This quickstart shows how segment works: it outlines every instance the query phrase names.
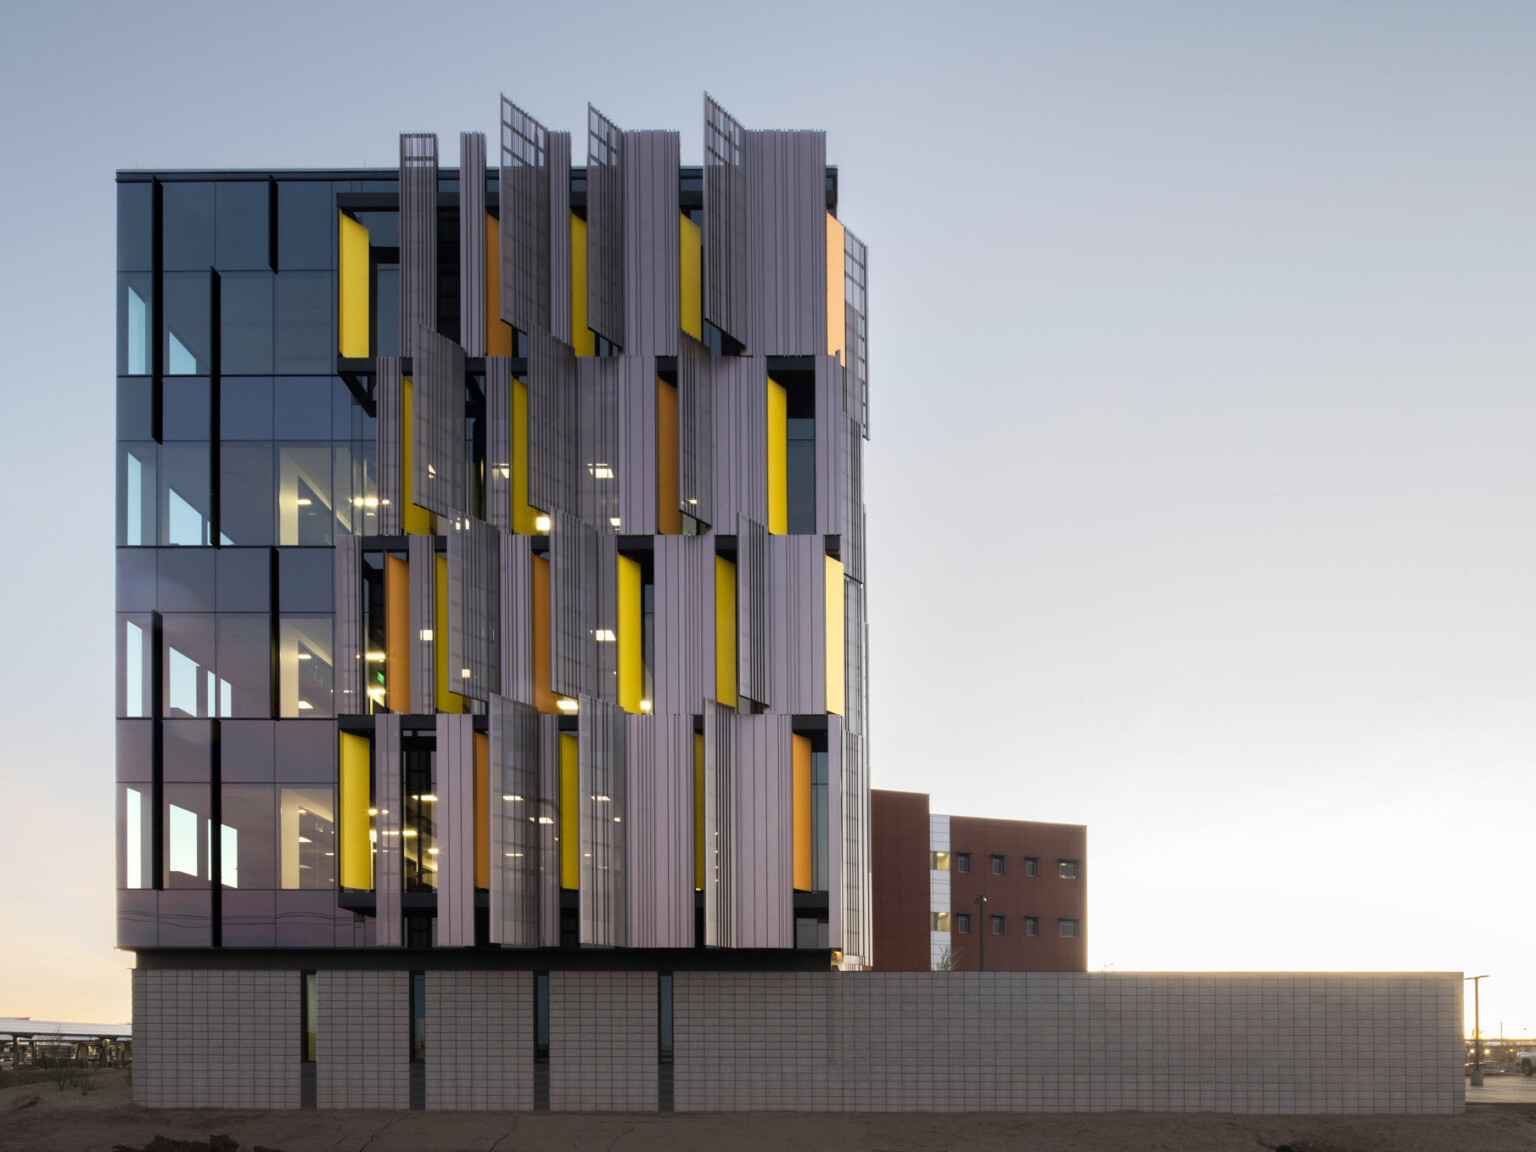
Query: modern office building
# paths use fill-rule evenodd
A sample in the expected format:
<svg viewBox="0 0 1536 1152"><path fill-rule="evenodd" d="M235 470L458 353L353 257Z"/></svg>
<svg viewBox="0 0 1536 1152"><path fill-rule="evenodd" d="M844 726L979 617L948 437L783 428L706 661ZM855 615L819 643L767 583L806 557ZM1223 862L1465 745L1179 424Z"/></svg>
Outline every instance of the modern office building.
<svg viewBox="0 0 1536 1152"><path fill-rule="evenodd" d="M550 972L664 973L687 968L858 970L871 962L862 459L867 430L866 247L841 223L822 131L748 131L706 96L703 165L683 165L677 131L627 131L589 109L585 166L572 165L572 140L502 99L499 166L488 168L484 135L460 133L457 168L440 165L436 135L402 134L398 170L119 172L117 538L118 944L137 953L135 1024L191 1053L197 1039L169 1026L185 997L160 999L156 979L251 970L285 990L313 1061L319 1025L368 1004L353 978L398 980L408 992L367 1009L397 1018L415 1055L441 973L520 975L547 1030Z"/></svg>
<svg viewBox="0 0 1536 1152"><path fill-rule="evenodd" d="M883 971L954 971L1086 972L1086 827L1079 825L931 814L928 794L874 789L872 793L872 858L874 967Z"/></svg>

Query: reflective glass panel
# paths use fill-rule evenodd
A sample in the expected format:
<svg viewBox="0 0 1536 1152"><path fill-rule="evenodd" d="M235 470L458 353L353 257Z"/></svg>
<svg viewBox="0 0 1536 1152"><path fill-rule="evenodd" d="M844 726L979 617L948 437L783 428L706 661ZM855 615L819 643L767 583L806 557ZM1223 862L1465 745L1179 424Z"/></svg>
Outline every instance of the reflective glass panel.
<svg viewBox="0 0 1536 1152"><path fill-rule="evenodd" d="M152 277L148 272L120 274L118 278L118 373L122 375L143 376L152 373L151 353L153 348L151 303L153 287Z"/></svg>
<svg viewBox="0 0 1536 1152"><path fill-rule="evenodd" d="M116 722L116 777L119 782L150 782L153 778L153 721L149 719L121 719Z"/></svg>
<svg viewBox="0 0 1536 1152"><path fill-rule="evenodd" d="M376 270L374 288L374 347L376 356L398 356L400 352L399 327L399 284L400 274L398 264L380 264Z"/></svg>
<svg viewBox="0 0 1536 1152"><path fill-rule="evenodd" d="M209 375L212 371L210 333L211 312L210 273L165 273L162 278L164 323L163 371L165 375Z"/></svg>
<svg viewBox="0 0 1536 1152"><path fill-rule="evenodd" d="M119 545L132 546L155 545L157 538L156 500L158 467L158 444L148 443L122 443L118 445L117 494L117 541Z"/></svg>
<svg viewBox="0 0 1536 1152"><path fill-rule="evenodd" d="M162 703L164 716L197 718L212 717L220 692L215 666L214 616L210 614L172 614L162 615L163 659Z"/></svg>
<svg viewBox="0 0 1536 1152"><path fill-rule="evenodd" d="M273 366L273 276L268 272L228 272L222 275L220 296L221 372L232 375L271 373Z"/></svg>
<svg viewBox="0 0 1536 1152"><path fill-rule="evenodd" d="M215 186L206 182L167 182L162 184L162 266L166 271L207 270L215 263Z"/></svg>
<svg viewBox="0 0 1536 1152"><path fill-rule="evenodd" d="M146 440L153 438L153 384L150 378L119 377L117 384L117 411L116 432L119 441Z"/></svg>
<svg viewBox="0 0 1536 1152"><path fill-rule="evenodd" d="M267 269L270 265L269 230L269 184L263 181L221 182L216 185L216 266L220 269Z"/></svg>
<svg viewBox="0 0 1536 1152"><path fill-rule="evenodd" d="M335 780L337 747L336 729L332 724L319 721L306 723L290 722L278 724L276 736L276 770L278 779L289 782L329 782Z"/></svg>
<svg viewBox="0 0 1536 1152"><path fill-rule="evenodd" d="M271 377L226 377L221 380L220 440L271 440L273 431L273 391Z"/></svg>
<svg viewBox="0 0 1536 1152"><path fill-rule="evenodd" d="M116 588L116 606L119 611L148 612L155 610L157 605L157 551L142 549L118 548L117 553Z"/></svg>
<svg viewBox="0 0 1536 1152"><path fill-rule="evenodd" d="M220 454L220 544L225 545L265 546L274 543L273 452L269 441L223 443Z"/></svg>
<svg viewBox="0 0 1536 1152"><path fill-rule="evenodd" d="M118 269L125 271L150 271L153 266L153 183L146 181L141 183L119 183L117 187L117 223Z"/></svg>
<svg viewBox="0 0 1536 1152"><path fill-rule="evenodd" d="M344 442L335 444L333 452L334 503L337 534L377 535L379 501L375 463L376 449L372 442Z"/></svg>
<svg viewBox="0 0 1536 1152"><path fill-rule="evenodd" d="M207 442L183 442L162 445L159 455L159 472L158 511L160 528L159 541L162 545L205 546L211 544L210 489L210 450Z"/></svg>
<svg viewBox="0 0 1536 1152"><path fill-rule="evenodd" d="M334 592L334 550L329 548L281 548L279 552L279 607L284 612L332 612Z"/></svg>
<svg viewBox="0 0 1536 1152"><path fill-rule="evenodd" d="M117 620L117 717L152 717L153 636L152 618L149 613L136 614L120 613Z"/></svg>
<svg viewBox="0 0 1536 1152"><path fill-rule="evenodd" d="M280 713L281 717L320 718L333 716L332 637L332 617L328 615L283 615L279 621Z"/></svg>
<svg viewBox="0 0 1536 1152"><path fill-rule="evenodd" d="M165 549L157 551L157 607L163 612L209 612L215 609L215 556L213 550L197 549Z"/></svg>
<svg viewBox="0 0 1536 1152"><path fill-rule="evenodd" d="M209 379L197 377L164 379L162 386L162 441L208 440L212 433Z"/></svg>
<svg viewBox="0 0 1536 1152"><path fill-rule="evenodd" d="M222 717L271 717L270 654L271 650L270 615L263 614L220 614L217 625L217 716Z"/></svg>
<svg viewBox="0 0 1536 1152"><path fill-rule="evenodd" d="M402 831L403 876L406 891L435 891L438 868L438 844L435 836L437 801L434 787L432 751L408 750L403 753L404 769L401 782L404 789Z"/></svg>
<svg viewBox="0 0 1536 1152"><path fill-rule="evenodd" d="M162 744L162 776L167 781L195 783L206 783L211 779L213 747L213 727L208 721L169 719L161 722Z"/></svg>
<svg viewBox="0 0 1536 1152"><path fill-rule="evenodd" d="M283 272L275 278L275 371L280 374L326 373L333 369L336 345L332 330L333 282L330 272Z"/></svg>
<svg viewBox="0 0 1536 1152"><path fill-rule="evenodd" d="M155 868L153 856L153 823L154 805L152 785L147 782L119 784L117 814L118 833L117 884L118 889L148 889L154 886Z"/></svg>
<svg viewBox="0 0 1536 1152"><path fill-rule="evenodd" d="M280 377L274 381L274 437L281 440L331 440L332 393L333 377Z"/></svg>
<svg viewBox="0 0 1536 1152"><path fill-rule="evenodd" d="M276 887L274 793L272 785L223 785L221 792L220 833L220 880L222 888L245 889L271 889Z"/></svg>
<svg viewBox="0 0 1536 1152"><path fill-rule="evenodd" d="M172 889L198 888L207 886L211 880L210 839L211 825L210 788L206 785L168 784L163 786L164 887Z"/></svg>
<svg viewBox="0 0 1536 1152"><path fill-rule="evenodd" d="M291 443L276 445L276 508L279 545L327 546L333 544L334 520L331 496L332 463L330 443Z"/></svg>
<svg viewBox="0 0 1536 1152"><path fill-rule="evenodd" d="M226 782L241 782L272 781L274 777L274 722L257 720L229 720L221 723L220 767L221 779Z"/></svg>
<svg viewBox="0 0 1536 1152"><path fill-rule="evenodd" d="M325 181L278 181L278 269L328 269L334 266L333 237L334 202L330 183Z"/></svg>
<svg viewBox="0 0 1536 1152"><path fill-rule="evenodd" d="M328 787L283 785L279 790L279 854L281 870L281 887L285 889L330 889L336 886L336 839L334 790Z"/></svg>
<svg viewBox="0 0 1536 1152"><path fill-rule="evenodd" d="M217 608L223 612L264 612L270 609L270 550L263 548L222 548L217 551Z"/></svg>

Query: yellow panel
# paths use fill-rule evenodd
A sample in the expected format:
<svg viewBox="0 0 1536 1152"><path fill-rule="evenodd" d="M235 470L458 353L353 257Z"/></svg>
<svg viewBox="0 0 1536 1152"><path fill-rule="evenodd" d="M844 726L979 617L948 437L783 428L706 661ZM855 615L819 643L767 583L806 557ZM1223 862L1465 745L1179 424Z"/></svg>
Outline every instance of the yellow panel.
<svg viewBox="0 0 1536 1152"><path fill-rule="evenodd" d="M486 321L486 351L488 356L509 357L513 355L513 329L501 319L500 306L500 232L499 221L487 212L485 221L486 251L485 275Z"/></svg>
<svg viewBox="0 0 1536 1152"><path fill-rule="evenodd" d="M813 830L812 811L812 752L809 737L792 735L793 888L802 891L811 891L813 882L812 849Z"/></svg>
<svg viewBox="0 0 1536 1152"><path fill-rule="evenodd" d="M844 365L848 360L845 347L846 312L845 307L845 247L844 226L830 213L826 215L827 330L827 350L829 354L844 353Z"/></svg>
<svg viewBox="0 0 1536 1152"><path fill-rule="evenodd" d="M845 711L844 661L844 568L838 560L826 556L825 567L826 708L828 712L843 715Z"/></svg>
<svg viewBox="0 0 1536 1152"><path fill-rule="evenodd" d="M474 885L477 889L488 890L490 874L489 861L489 793L488 734L476 732L473 736L474 793L473 806L475 866Z"/></svg>
<svg viewBox="0 0 1536 1152"><path fill-rule="evenodd" d="M787 531L787 390L769 377L767 384L767 455L768 477L768 528L771 533L784 535Z"/></svg>
<svg viewBox="0 0 1536 1152"><path fill-rule="evenodd" d="M570 889L579 888L579 862L580 858L578 788L578 741L576 735L562 732L559 737L560 753L560 788L558 820L560 851L560 887Z"/></svg>
<svg viewBox="0 0 1536 1152"><path fill-rule="evenodd" d="M732 708L737 707L737 635L735 569L734 563L716 555L716 696L719 703Z"/></svg>
<svg viewBox="0 0 1536 1152"><path fill-rule="evenodd" d="M434 637L433 647L436 677L437 712L460 713L464 711L464 698L451 691L448 663L448 578L446 557L440 555L435 557L435 571L434 588L435 592Z"/></svg>
<svg viewBox="0 0 1536 1152"><path fill-rule="evenodd" d="M386 694L384 703L390 712L408 713L410 709L409 613L409 563L399 556L387 555L385 559L385 597L386 605L385 658ZM370 684L370 696L376 698Z"/></svg>
<svg viewBox="0 0 1536 1152"><path fill-rule="evenodd" d="M514 378L512 382L512 431L511 492L513 525L514 532L527 535L535 534L537 513L527 502L529 466L528 394L527 384Z"/></svg>
<svg viewBox="0 0 1536 1152"><path fill-rule="evenodd" d="M657 525L659 534L678 535L682 532L679 496L678 395L676 387L658 378L657 385Z"/></svg>
<svg viewBox="0 0 1536 1152"><path fill-rule="evenodd" d="M704 829L704 739L702 734L696 732L693 736L693 779L694 783L693 806L694 878L695 890L703 891L705 874Z"/></svg>
<svg viewBox="0 0 1536 1152"><path fill-rule="evenodd" d="M643 688L642 615L641 569L638 562L621 554L617 559L617 647L618 703L625 711L640 713Z"/></svg>
<svg viewBox="0 0 1536 1152"><path fill-rule="evenodd" d="M369 331L370 327L370 242L368 229L350 216L342 213L339 218L338 325L340 353L343 357L364 358L370 355Z"/></svg>
<svg viewBox="0 0 1536 1152"><path fill-rule="evenodd" d="M405 378L402 382L401 474L402 525L406 534L433 535L432 514L414 503L414 405L413 382Z"/></svg>
<svg viewBox="0 0 1536 1152"><path fill-rule="evenodd" d="M702 340L701 234L699 227L685 213L680 218L680 247L681 329L698 340Z"/></svg>
<svg viewBox="0 0 1536 1152"><path fill-rule="evenodd" d="M571 346L577 356L593 356L596 350L595 334L588 328L587 287L587 226L585 221L573 213L571 217L571 331L572 335Z"/></svg>
<svg viewBox="0 0 1536 1152"><path fill-rule="evenodd" d="M364 736L341 732L339 748L339 793L338 820L341 887L370 890L373 886L369 807L371 803L370 772L371 744Z"/></svg>
<svg viewBox="0 0 1536 1152"><path fill-rule="evenodd" d="M545 557L533 556L531 564L532 572L532 649L534 692L534 704L538 711L549 714L560 713L552 687L550 584L549 562Z"/></svg>

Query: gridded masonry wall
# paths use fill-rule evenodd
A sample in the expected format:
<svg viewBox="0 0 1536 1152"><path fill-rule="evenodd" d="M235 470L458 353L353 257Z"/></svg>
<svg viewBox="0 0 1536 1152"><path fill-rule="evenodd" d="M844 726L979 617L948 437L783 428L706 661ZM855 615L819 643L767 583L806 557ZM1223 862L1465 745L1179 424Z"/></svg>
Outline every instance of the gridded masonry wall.
<svg viewBox="0 0 1536 1152"><path fill-rule="evenodd" d="M450 1110L530 1110L533 1106L533 980L531 972L503 971L427 972L426 987L426 1108Z"/></svg>
<svg viewBox="0 0 1536 1152"><path fill-rule="evenodd" d="M1458 1113L1463 1107L1460 974L1333 975L990 973L874 973L860 975L679 973L676 978L676 1106L678 1110L1049 1111L1086 1110L1209 1111L1252 1113Z"/></svg>
<svg viewBox="0 0 1536 1152"><path fill-rule="evenodd" d="M555 972L550 973L550 1109L557 1111L655 1111L658 1105L657 975L653 972Z"/></svg>
<svg viewBox="0 0 1536 1152"><path fill-rule="evenodd" d="M317 975L317 1103L320 1108L406 1108L409 1104L409 974L403 971L320 971ZM285 1053L286 1059L295 1059L296 1044L290 1044ZM297 1038L297 1016L291 1036Z"/></svg>
<svg viewBox="0 0 1536 1152"><path fill-rule="evenodd" d="M295 972L160 970L134 970L132 986L135 1062L132 1091L134 1103L149 1107L297 1108L300 1102L298 1043L300 1028L299 974Z"/></svg>

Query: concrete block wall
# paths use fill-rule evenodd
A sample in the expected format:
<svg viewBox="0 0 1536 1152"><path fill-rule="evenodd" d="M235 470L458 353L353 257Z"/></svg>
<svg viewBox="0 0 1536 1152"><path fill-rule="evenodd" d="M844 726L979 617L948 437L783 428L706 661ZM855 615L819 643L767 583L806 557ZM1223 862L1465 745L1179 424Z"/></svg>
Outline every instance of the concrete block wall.
<svg viewBox="0 0 1536 1152"><path fill-rule="evenodd" d="M295 1108L299 1106L300 1002L297 972L135 970L132 985L135 1065L132 1092L134 1103L149 1107Z"/></svg>
<svg viewBox="0 0 1536 1152"><path fill-rule="evenodd" d="M430 971L426 973L426 1108L460 1110L531 1110L533 1106L533 978L530 972L500 971Z"/></svg>
<svg viewBox="0 0 1536 1152"><path fill-rule="evenodd" d="M557 972L550 972L550 1109L558 1111L655 1111L658 1105L658 1072L657 977L655 972Z"/></svg>
<svg viewBox="0 0 1536 1152"><path fill-rule="evenodd" d="M317 975L317 1105L322 1108L406 1109L409 1105L409 974L403 971L321 971Z"/></svg>

